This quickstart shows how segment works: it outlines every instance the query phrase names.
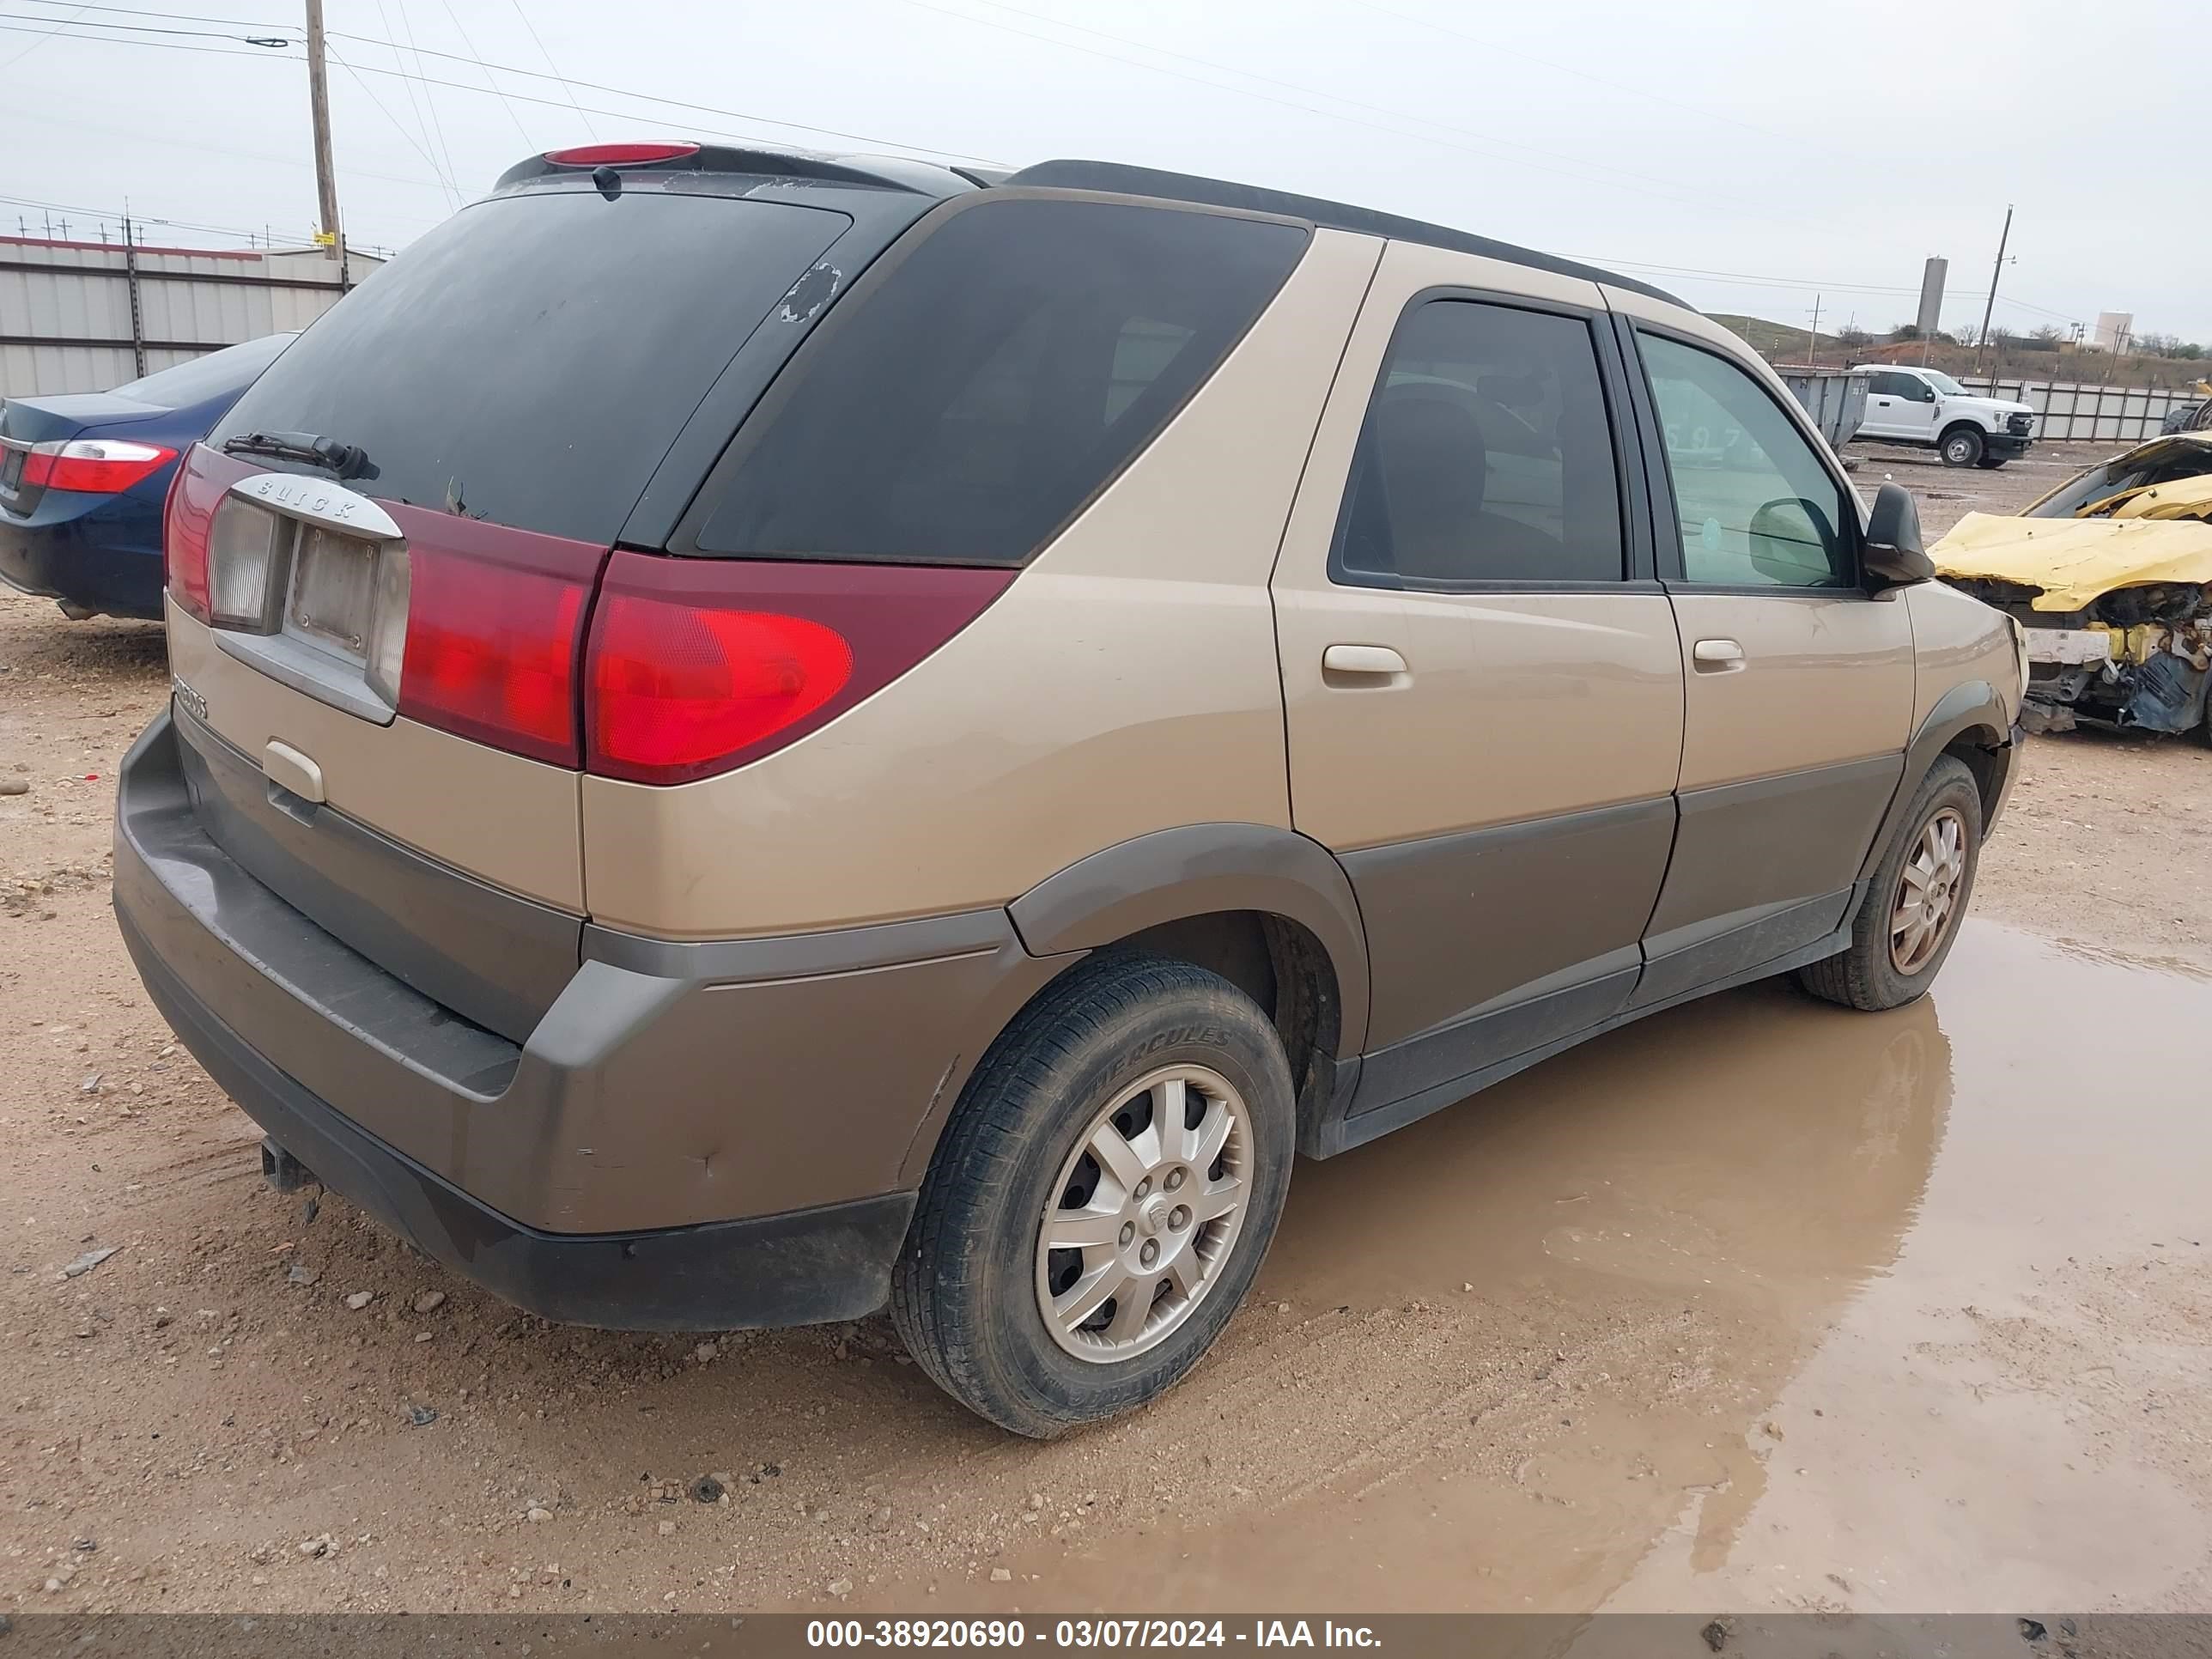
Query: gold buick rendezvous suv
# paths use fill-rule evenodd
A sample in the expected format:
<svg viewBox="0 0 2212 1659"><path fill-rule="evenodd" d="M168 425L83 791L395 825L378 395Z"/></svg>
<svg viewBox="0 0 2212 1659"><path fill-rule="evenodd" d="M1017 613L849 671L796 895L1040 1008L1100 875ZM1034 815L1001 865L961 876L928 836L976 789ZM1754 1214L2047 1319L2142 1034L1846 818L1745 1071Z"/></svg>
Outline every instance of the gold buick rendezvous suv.
<svg viewBox="0 0 2212 1659"><path fill-rule="evenodd" d="M1735 337L1640 283L1474 236L1324 202L1112 164L1052 161L1007 176L678 143L561 150L522 164L308 329L182 465L166 519L173 702L130 754L118 804L115 908L147 988L194 1054L263 1127L270 1178L326 1183L465 1276L547 1317L619 1328L708 1329L890 1316L927 1372L991 1421L1041 1437L1135 1406L1177 1381L1230 1321L1268 1248L1298 1154L1339 1154L1589 1036L1712 990L1787 971L1832 1001L1881 1010L1919 996L1942 966L2013 772L2021 647L2007 617L1931 581L1909 496L1886 486L1869 515L1778 380Z"/></svg>

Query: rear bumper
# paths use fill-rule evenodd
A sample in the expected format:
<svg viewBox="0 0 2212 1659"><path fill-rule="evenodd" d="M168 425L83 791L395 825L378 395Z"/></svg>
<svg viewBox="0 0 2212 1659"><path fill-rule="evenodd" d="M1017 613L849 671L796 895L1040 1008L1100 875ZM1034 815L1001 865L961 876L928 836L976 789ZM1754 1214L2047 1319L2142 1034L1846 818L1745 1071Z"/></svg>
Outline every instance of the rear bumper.
<svg viewBox="0 0 2212 1659"><path fill-rule="evenodd" d="M121 928L152 1000L205 1070L270 1136L331 1190L342 1194L437 1261L517 1306L553 1321L620 1329L717 1329L799 1324L864 1316L882 1304L915 1196L899 1193L758 1218L614 1234L559 1235L526 1226L494 1210L378 1139L268 1062L167 963L126 911Z"/></svg>
<svg viewBox="0 0 2212 1659"><path fill-rule="evenodd" d="M880 1306L930 1146L972 1063L1011 1012L1062 963L1027 955L1002 911L787 939L690 945L585 932L584 960L520 1044L469 1022L350 948L255 879L204 832L172 717L163 714L125 760L118 790L113 896L122 932L152 999L200 1062L281 1147L433 1256L507 1298L552 1319L624 1328L723 1328L858 1317Z"/></svg>
<svg viewBox="0 0 2212 1659"><path fill-rule="evenodd" d="M0 583L26 594L57 599L99 614L155 621L161 617L164 570L160 545L158 509L149 513L128 497L67 497L49 492L28 520L0 508ZM96 502L89 510L67 514L62 505L68 501Z"/></svg>

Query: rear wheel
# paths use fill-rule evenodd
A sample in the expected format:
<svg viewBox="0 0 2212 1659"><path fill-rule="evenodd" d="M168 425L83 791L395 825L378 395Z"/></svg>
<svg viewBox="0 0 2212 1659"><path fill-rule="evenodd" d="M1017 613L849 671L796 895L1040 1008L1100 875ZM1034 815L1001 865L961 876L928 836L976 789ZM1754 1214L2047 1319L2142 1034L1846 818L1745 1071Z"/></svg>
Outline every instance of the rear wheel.
<svg viewBox="0 0 2212 1659"><path fill-rule="evenodd" d="M1041 1438L1135 1407L1172 1386L1197 1362L1236 1310L1268 1248L1287 1189L1295 1139L1294 1092L1281 1041L1267 1015L1228 981L1187 963L1123 955L1079 963L1022 1012L981 1065L941 1141L892 1281L892 1321L924 1371L973 1411L1012 1431Z"/></svg>
<svg viewBox="0 0 2212 1659"><path fill-rule="evenodd" d="M1983 459L1985 447L1982 434L1972 426L1958 426L1945 433L1939 441L1939 454L1946 465L1962 467L1978 465Z"/></svg>
<svg viewBox="0 0 2212 1659"><path fill-rule="evenodd" d="M1864 1011L1888 1010L1925 994L1947 957L1968 903L1978 863L1982 823L1980 793L1972 775L1956 757L1940 756L1914 796L1899 833L1878 866L1852 922L1852 942L1845 951L1798 970L1799 983L1816 997Z"/></svg>

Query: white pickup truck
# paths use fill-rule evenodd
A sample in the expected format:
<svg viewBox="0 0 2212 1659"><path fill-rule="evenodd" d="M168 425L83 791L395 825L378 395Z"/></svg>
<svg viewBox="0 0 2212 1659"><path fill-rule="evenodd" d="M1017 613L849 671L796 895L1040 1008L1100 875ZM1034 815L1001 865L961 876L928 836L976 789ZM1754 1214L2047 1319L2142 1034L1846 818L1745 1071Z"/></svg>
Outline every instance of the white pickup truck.
<svg viewBox="0 0 2212 1659"><path fill-rule="evenodd" d="M2035 412L2024 404L1973 394L1955 380L1938 370L1868 363L1856 368L1870 376L1863 422L1856 435L1861 439L1935 448L1947 465L1996 468L2025 453L2032 446Z"/></svg>

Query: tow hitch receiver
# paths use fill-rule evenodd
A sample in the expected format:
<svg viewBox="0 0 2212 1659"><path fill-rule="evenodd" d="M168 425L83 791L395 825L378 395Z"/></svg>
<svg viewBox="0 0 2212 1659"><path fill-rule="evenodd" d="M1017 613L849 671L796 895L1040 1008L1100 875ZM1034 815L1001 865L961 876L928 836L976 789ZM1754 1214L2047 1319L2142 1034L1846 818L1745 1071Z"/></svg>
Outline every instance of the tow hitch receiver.
<svg viewBox="0 0 2212 1659"><path fill-rule="evenodd" d="M276 1191L289 1194L320 1182L313 1172L272 1139L264 1138L260 1146L264 1180Z"/></svg>

